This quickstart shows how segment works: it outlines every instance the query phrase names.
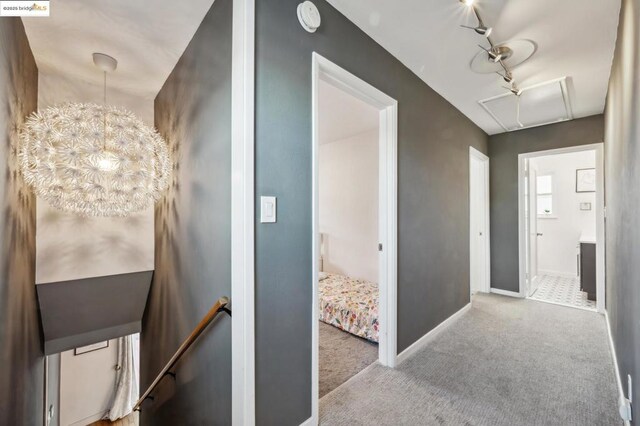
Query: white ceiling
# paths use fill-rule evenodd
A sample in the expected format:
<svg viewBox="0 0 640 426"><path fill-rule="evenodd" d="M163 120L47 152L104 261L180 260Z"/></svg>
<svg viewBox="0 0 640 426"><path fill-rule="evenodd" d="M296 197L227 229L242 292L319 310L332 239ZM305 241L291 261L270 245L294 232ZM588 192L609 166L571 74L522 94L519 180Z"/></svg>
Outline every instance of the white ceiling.
<svg viewBox="0 0 640 426"><path fill-rule="evenodd" d="M31 46L41 73L62 76L69 81L76 80L98 86L102 84L102 76L92 63L91 53L98 51L110 54L119 60L118 70L109 77L109 87L130 95L153 99L175 65L214 0L189 0L189 7L177 9L174 1L156 0L150 8L148 2L125 0L66 0L53 3L50 18L23 18ZM620 0L590 0L586 7L583 0L477 0L478 8L487 24L494 27L492 38L498 42L521 39L532 39L539 47L532 58L514 70L515 79L524 87L567 75L572 110L576 118L603 112L616 34ZM484 39L472 31L459 28L460 24L476 24L468 8L455 0L328 0L333 5L406 65L428 84L489 134L504 131L477 102L504 93L499 76L476 74L468 66ZM89 89L82 97L95 96L95 89ZM344 123L356 127L357 123Z"/></svg>
<svg viewBox="0 0 640 426"><path fill-rule="evenodd" d="M24 18L25 29L40 72L50 75L59 75L68 80L77 79L79 83L86 82L102 86L103 73L92 64L92 52L103 52L115 57L119 62L118 69L109 76L109 87L130 95L153 99L176 64L214 0L189 0L188 7L180 7L182 3L171 0L156 0L152 2L128 0L66 0L51 2L51 16L47 18ZM92 88L89 96L95 95Z"/></svg>
<svg viewBox="0 0 640 426"><path fill-rule="evenodd" d="M379 111L368 104L328 83L321 80L319 84L319 143L322 144L344 139L377 129L379 121Z"/></svg>
<svg viewBox="0 0 640 426"><path fill-rule="evenodd" d="M486 24L494 27L492 38L496 43L527 38L537 43L537 50L529 61L515 68L514 75L519 85L525 87L567 75L571 107L576 118L603 112L617 31L620 0L491 0L476 0L477 7ZM477 102L504 93L502 81L498 75L476 74L469 69L470 62L479 49L476 45L487 42L473 31L461 28L460 24L476 25L476 21L469 9L457 0L327 0L335 7L407 66L435 90L489 134L499 133L504 131Z"/></svg>

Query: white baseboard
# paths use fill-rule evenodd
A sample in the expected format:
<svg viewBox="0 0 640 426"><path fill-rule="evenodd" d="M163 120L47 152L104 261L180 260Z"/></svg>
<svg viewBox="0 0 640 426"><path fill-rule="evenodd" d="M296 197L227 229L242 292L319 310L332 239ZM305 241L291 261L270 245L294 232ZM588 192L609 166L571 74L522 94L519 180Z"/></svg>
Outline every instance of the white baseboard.
<svg viewBox="0 0 640 426"><path fill-rule="evenodd" d="M106 411L89 416L83 419L77 421L71 424L70 426L81 426L91 424L100 420L104 419L107 415L109 411L107 409Z"/></svg>
<svg viewBox="0 0 640 426"><path fill-rule="evenodd" d="M615 372L619 395L618 400L619 405L625 401L626 397L623 389L617 357L612 335L610 322L608 312L609 311L605 310L604 314L606 322L609 341L610 348L613 360ZM624 421L625 426L629 426L631 422Z"/></svg>
<svg viewBox="0 0 640 426"><path fill-rule="evenodd" d="M305 421L304 422L299 425L301 426L315 426L313 417L311 417Z"/></svg>
<svg viewBox="0 0 640 426"><path fill-rule="evenodd" d="M541 275L545 275L561 277L566 278L577 278L578 276L577 274L573 273L562 272L546 270L538 269L538 273L537 277L540 277Z"/></svg>
<svg viewBox="0 0 640 426"><path fill-rule="evenodd" d="M516 292L504 290L496 288L491 288L491 293L494 293L500 295L512 297L521 298L522 297L519 292Z"/></svg>
<svg viewBox="0 0 640 426"><path fill-rule="evenodd" d="M436 337L437 335L454 322L471 308L471 303L469 303L442 322L402 352L397 357L397 364L401 363L423 347Z"/></svg>

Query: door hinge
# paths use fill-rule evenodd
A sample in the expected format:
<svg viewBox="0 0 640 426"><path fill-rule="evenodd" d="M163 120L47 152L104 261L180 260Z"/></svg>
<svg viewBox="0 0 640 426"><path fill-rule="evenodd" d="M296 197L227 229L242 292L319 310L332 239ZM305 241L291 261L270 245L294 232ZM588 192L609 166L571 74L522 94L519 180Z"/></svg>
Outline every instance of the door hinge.
<svg viewBox="0 0 640 426"><path fill-rule="evenodd" d="M383 251L383 247L382 243L379 243L378 246L378 251L381 251L379 252Z"/></svg>

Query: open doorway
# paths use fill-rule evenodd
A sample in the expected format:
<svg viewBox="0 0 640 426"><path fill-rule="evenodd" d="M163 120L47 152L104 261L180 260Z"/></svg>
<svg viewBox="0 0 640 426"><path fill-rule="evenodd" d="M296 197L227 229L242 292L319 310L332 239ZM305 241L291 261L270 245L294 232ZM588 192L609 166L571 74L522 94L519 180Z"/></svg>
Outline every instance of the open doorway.
<svg viewBox="0 0 640 426"><path fill-rule="evenodd" d="M323 396L375 361L393 367L396 361L397 177L397 105L396 101L343 69L314 53L313 60L313 259L312 374L312 418L318 419L319 397Z"/></svg>
<svg viewBox="0 0 640 426"><path fill-rule="evenodd" d="M132 410L139 395L140 335L135 334L107 340L45 356L45 403L44 426L67 426L138 425L138 413Z"/></svg>
<svg viewBox="0 0 640 426"><path fill-rule="evenodd" d="M379 114L378 110L350 94L324 81L319 81L319 145L318 149L320 258L319 271L319 397L321 398L378 359L379 324L378 317L378 285L379 281L378 248L378 156Z"/></svg>
<svg viewBox="0 0 640 426"><path fill-rule="evenodd" d="M520 233L521 277L520 284L521 296L534 300L577 308L602 311L604 307L604 210L602 162L602 144L525 154L520 155Z"/></svg>

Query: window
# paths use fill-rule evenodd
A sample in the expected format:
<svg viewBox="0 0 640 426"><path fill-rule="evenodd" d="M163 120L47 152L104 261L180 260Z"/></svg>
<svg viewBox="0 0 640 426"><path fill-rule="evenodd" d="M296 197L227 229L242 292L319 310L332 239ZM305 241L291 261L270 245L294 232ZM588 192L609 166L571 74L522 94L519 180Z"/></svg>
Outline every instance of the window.
<svg viewBox="0 0 640 426"><path fill-rule="evenodd" d="M537 212L538 216L549 216L553 215L553 175L539 175L537 178Z"/></svg>

